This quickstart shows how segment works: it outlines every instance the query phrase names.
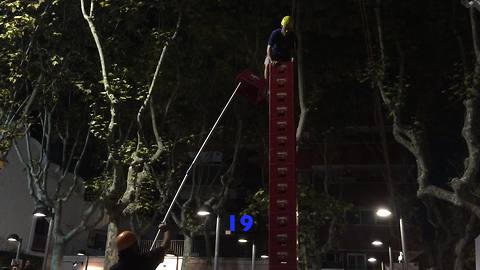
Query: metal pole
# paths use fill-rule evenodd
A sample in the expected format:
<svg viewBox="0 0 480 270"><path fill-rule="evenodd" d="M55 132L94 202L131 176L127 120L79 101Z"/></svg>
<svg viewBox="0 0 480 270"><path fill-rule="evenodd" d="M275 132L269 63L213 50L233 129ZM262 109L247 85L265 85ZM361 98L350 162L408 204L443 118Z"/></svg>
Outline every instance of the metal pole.
<svg viewBox="0 0 480 270"><path fill-rule="evenodd" d="M215 246L214 263L214 270L217 270L218 268L218 261L219 249L220 231L220 217L221 216L217 215L216 224L216 229Z"/></svg>
<svg viewBox="0 0 480 270"><path fill-rule="evenodd" d="M389 267L390 269L388 270L393 270L393 266L392 255L392 250L390 244L388 248L389 254Z"/></svg>
<svg viewBox="0 0 480 270"><path fill-rule="evenodd" d="M49 220L49 226L47 236L47 241L45 247L44 256L42 266L42 270L47 270L47 263L49 255L50 246L51 240L51 236L53 228L54 219L54 215L52 215L52 216Z"/></svg>
<svg viewBox="0 0 480 270"><path fill-rule="evenodd" d="M401 217L399 220L400 228L401 240L403 256L403 262L404 270L408 270L407 268L408 266L406 248L405 234L404 230L403 221Z"/></svg>
<svg viewBox="0 0 480 270"><path fill-rule="evenodd" d="M385 270L384 267L384 263L385 262L381 261L381 270Z"/></svg>
<svg viewBox="0 0 480 270"><path fill-rule="evenodd" d="M86 262L85 269L83 270L87 270L89 262L89 255L85 256L88 258L86 258Z"/></svg>
<svg viewBox="0 0 480 270"><path fill-rule="evenodd" d="M255 268L255 245L256 244L252 243L252 255L251 266L251 270L254 270Z"/></svg>
<svg viewBox="0 0 480 270"><path fill-rule="evenodd" d="M210 130L206 138L197 153L192 162L187 170L179 187L166 213L162 222L163 223L165 223L177 198L184 185L191 170L195 164L204 147L208 141L211 135L220 121L223 116L224 113L229 106L235 95L237 91L240 87L242 83L240 81L236 87L234 91L230 97L227 102L214 124ZM155 244L158 239L160 232L160 230L158 230L151 247L150 250L153 250Z"/></svg>
<svg viewBox="0 0 480 270"><path fill-rule="evenodd" d="M22 239L19 239L18 242L16 256L17 263L18 262L20 254L21 247L22 243Z"/></svg>

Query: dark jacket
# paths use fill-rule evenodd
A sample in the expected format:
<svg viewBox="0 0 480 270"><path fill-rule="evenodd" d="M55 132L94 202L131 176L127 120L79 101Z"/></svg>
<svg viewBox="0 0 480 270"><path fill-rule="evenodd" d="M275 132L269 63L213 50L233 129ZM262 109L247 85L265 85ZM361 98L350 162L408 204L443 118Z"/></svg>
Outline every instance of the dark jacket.
<svg viewBox="0 0 480 270"><path fill-rule="evenodd" d="M110 270L155 270L159 264L163 262L165 254L165 250L161 247L155 249L146 253L141 254L138 250L138 246L134 246L130 248L119 252L119 259L118 263L111 267Z"/></svg>

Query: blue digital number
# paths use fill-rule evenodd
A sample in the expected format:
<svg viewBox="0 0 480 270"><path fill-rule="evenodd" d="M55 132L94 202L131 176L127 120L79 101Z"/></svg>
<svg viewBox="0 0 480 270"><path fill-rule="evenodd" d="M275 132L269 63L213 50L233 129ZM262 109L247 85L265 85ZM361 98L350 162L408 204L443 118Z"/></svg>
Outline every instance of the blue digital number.
<svg viewBox="0 0 480 270"><path fill-rule="evenodd" d="M242 215L240 218L240 223L243 227L242 230L243 232L247 232L251 230L254 224L254 221L252 216L250 215ZM235 232L236 230L236 217L235 215L231 215L229 216L230 222L230 230L231 232Z"/></svg>
<svg viewBox="0 0 480 270"><path fill-rule="evenodd" d="M235 222L236 224L235 219L236 221L235 216L236 215L230 215L230 230L231 232L235 232Z"/></svg>
<svg viewBox="0 0 480 270"><path fill-rule="evenodd" d="M252 228L253 224L253 217L249 215L243 215L240 219L240 223L244 226L243 231L246 232L247 232Z"/></svg>

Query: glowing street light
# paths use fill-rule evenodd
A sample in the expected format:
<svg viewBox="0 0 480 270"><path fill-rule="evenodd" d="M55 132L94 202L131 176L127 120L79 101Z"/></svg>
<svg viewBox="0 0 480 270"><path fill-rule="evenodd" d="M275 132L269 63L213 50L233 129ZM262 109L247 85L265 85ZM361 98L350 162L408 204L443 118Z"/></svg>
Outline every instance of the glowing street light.
<svg viewBox="0 0 480 270"><path fill-rule="evenodd" d="M389 210L385 208L381 208L376 211L376 215L383 218L391 216L392 212Z"/></svg>
<svg viewBox="0 0 480 270"><path fill-rule="evenodd" d="M33 213L34 216L37 217L46 217L48 214L49 213L48 208L42 205L40 205L36 207Z"/></svg>
<svg viewBox="0 0 480 270"><path fill-rule="evenodd" d="M238 241L240 243L246 243L249 241L247 239L243 238L239 238Z"/></svg>
<svg viewBox="0 0 480 270"><path fill-rule="evenodd" d="M19 242L21 240L19 236L16 234L12 234L8 236L7 240L11 242Z"/></svg>
<svg viewBox="0 0 480 270"><path fill-rule="evenodd" d="M198 216L206 216L210 215L210 212L205 210L199 210L197 213Z"/></svg>
<svg viewBox="0 0 480 270"><path fill-rule="evenodd" d="M376 263L377 261L377 259L373 257L369 257L371 258L368 258L368 262L372 263Z"/></svg>
<svg viewBox="0 0 480 270"><path fill-rule="evenodd" d="M20 236L16 234L10 234L7 238L7 239L9 242L13 242L17 243L17 247L16 258L17 262L19 259L20 251L22 243L22 238L18 237Z"/></svg>
<svg viewBox="0 0 480 270"><path fill-rule="evenodd" d="M263 259L268 259L269 258L268 255L261 255L260 257Z"/></svg>
<svg viewBox="0 0 480 270"><path fill-rule="evenodd" d="M401 216L400 215L399 221L400 233L402 249L403 256L402 261L404 263L404 267L406 270L407 266L406 264L408 263L406 249L406 242L404 229L403 220ZM390 210L385 208L381 208L377 210L376 214L380 217L388 217L392 214Z"/></svg>
<svg viewBox="0 0 480 270"><path fill-rule="evenodd" d="M86 261L84 270L87 270L89 262L89 258L88 254L84 251L86 250L80 250L77 252L77 256L84 256L86 257Z"/></svg>
<svg viewBox="0 0 480 270"><path fill-rule="evenodd" d="M379 247L383 245L383 242L379 241L380 240L376 240L371 243L373 246Z"/></svg>
<svg viewBox="0 0 480 270"><path fill-rule="evenodd" d="M206 204L202 206L198 209L197 214L199 216L207 216L211 214L212 213L212 209L208 204L207 206Z"/></svg>

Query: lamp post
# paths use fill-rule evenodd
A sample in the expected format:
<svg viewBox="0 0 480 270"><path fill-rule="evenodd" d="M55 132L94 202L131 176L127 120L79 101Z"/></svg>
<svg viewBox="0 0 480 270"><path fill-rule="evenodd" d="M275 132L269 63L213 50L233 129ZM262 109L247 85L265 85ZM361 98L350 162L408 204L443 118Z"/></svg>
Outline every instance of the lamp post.
<svg viewBox="0 0 480 270"><path fill-rule="evenodd" d="M389 270L393 270L392 256L392 252L390 244L388 245L389 261ZM371 244L376 247L380 247L383 246L383 242L379 240L373 240ZM384 265L382 260L382 270L384 270Z"/></svg>
<svg viewBox="0 0 480 270"><path fill-rule="evenodd" d="M369 263L373 265L373 264L376 264L377 260L375 257L369 257L367 260ZM375 268L373 266L371 267Z"/></svg>
<svg viewBox="0 0 480 270"><path fill-rule="evenodd" d="M256 246L254 242L252 240L252 247L251 264L251 270L254 270L255 268L255 264L256 250ZM245 237L241 236L238 240L239 243L242 244L248 243L250 241Z"/></svg>
<svg viewBox="0 0 480 270"><path fill-rule="evenodd" d="M22 239L16 234L12 234L8 236L7 240L10 242L16 242L17 244L16 258L14 258L18 261L19 259L22 242Z"/></svg>
<svg viewBox="0 0 480 270"><path fill-rule="evenodd" d="M220 230L220 216L221 215L217 214L216 223L215 243L214 260L214 268L212 269L217 270L218 268L218 258L219 254ZM202 206L197 212L198 217L199 216L209 216L211 213L211 208L207 206Z"/></svg>
<svg viewBox="0 0 480 270"><path fill-rule="evenodd" d="M399 218L399 222L401 241L403 257L403 258L402 262L404 270L408 270L406 248L406 244L404 228L403 221L402 217ZM376 215L382 218L386 218L391 217L392 213L389 209L383 208L379 208L376 213ZM391 250L389 251L390 255L389 255L391 259Z"/></svg>
<svg viewBox="0 0 480 270"><path fill-rule="evenodd" d="M51 242L51 235L53 230L54 216L53 209L49 212L49 208L42 204L37 206L36 207L32 215L38 218L45 218L47 219L49 223L47 236L47 240L45 246L44 256L42 266L42 270L47 270L48 260L49 253Z"/></svg>
<svg viewBox="0 0 480 270"><path fill-rule="evenodd" d="M256 249L255 243L252 243L252 255L251 266L251 270L254 270L255 269L255 265Z"/></svg>
<svg viewBox="0 0 480 270"><path fill-rule="evenodd" d="M84 270L87 270L89 261L89 256L84 250L80 250L77 252L77 256L84 256L86 257L86 261Z"/></svg>

